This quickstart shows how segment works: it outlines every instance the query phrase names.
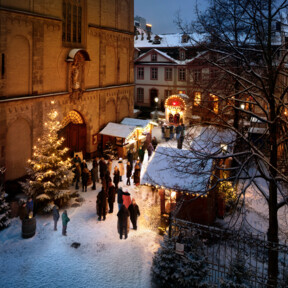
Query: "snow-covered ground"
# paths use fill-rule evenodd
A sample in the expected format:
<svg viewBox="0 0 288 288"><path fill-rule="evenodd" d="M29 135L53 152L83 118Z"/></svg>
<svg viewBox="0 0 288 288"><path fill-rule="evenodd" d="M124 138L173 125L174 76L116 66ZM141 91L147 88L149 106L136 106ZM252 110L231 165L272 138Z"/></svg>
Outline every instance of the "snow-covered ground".
<svg viewBox="0 0 288 288"><path fill-rule="evenodd" d="M117 218L118 206L115 202L113 214L107 214L106 221L98 221L96 214L96 197L102 185L96 183L97 191L92 191L89 185L87 193L79 192L85 200L80 207L72 207L67 209L70 220L67 230L67 238L61 234L62 224L60 218L58 224L58 231L54 231L52 216L36 216L37 226L35 237L28 239L21 239L21 221L17 218L12 219L11 226L0 232L0 287L6 288L19 287L100 287L141 287L146 288L151 286L150 271L154 252L158 249L161 236L157 235L157 230L151 224L157 215L151 213L151 209L158 207L160 212L159 204L155 205L155 198L150 188L144 186L139 188L123 185L123 190L128 190L139 206L141 215L138 219L138 231L131 229L126 240L120 240L117 230ZM71 247L72 242L82 243L78 249ZM122 183L126 183L125 176ZM61 215L64 210L59 210Z"/></svg>

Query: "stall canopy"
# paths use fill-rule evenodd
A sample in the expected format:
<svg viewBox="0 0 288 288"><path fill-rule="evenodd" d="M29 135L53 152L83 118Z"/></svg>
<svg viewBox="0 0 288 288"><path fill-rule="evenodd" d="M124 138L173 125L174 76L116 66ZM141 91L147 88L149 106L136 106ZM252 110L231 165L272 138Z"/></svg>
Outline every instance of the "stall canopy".
<svg viewBox="0 0 288 288"><path fill-rule="evenodd" d="M144 173L141 180L141 185L147 185L160 186L164 188L191 193L204 193L207 189L210 183L210 179L212 172L212 160L201 159L192 152L188 150L184 150L168 147L164 147L158 146Z"/></svg>
<svg viewBox="0 0 288 288"><path fill-rule="evenodd" d="M133 126L126 125L110 122L109 122L104 129L101 130L99 134L104 135L122 138L128 138L134 131L135 127Z"/></svg>
<svg viewBox="0 0 288 288"><path fill-rule="evenodd" d="M150 124L151 120L147 120L132 118L124 118L121 122L121 124L126 125L137 127L145 128L146 126Z"/></svg>

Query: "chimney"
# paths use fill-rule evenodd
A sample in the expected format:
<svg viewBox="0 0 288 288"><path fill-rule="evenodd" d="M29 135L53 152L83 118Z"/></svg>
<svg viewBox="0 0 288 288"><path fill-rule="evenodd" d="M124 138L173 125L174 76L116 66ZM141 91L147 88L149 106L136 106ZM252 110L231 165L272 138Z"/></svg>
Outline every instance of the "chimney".
<svg viewBox="0 0 288 288"><path fill-rule="evenodd" d="M152 25L150 24L146 24L147 39L149 42L151 39L151 35Z"/></svg>

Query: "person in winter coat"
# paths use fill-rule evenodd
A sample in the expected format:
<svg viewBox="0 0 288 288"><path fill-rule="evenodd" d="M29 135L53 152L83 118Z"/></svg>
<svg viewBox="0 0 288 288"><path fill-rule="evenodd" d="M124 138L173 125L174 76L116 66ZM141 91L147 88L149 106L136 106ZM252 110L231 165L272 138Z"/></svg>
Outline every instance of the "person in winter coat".
<svg viewBox="0 0 288 288"><path fill-rule="evenodd" d="M82 192L87 192L87 186L90 174L89 173L89 172L88 168L84 168L82 174Z"/></svg>
<svg viewBox="0 0 288 288"><path fill-rule="evenodd" d="M145 150L144 152L143 146L140 146L138 151L138 155L141 163L143 162L144 158Z"/></svg>
<svg viewBox="0 0 288 288"><path fill-rule="evenodd" d="M87 164L85 159L84 159L81 164L81 170L83 173L84 168L88 168Z"/></svg>
<svg viewBox="0 0 288 288"><path fill-rule="evenodd" d="M127 190L122 193L123 205L126 205L124 206L128 209L131 203L132 203L130 194Z"/></svg>
<svg viewBox="0 0 288 288"><path fill-rule="evenodd" d="M29 197L27 202L26 205L27 211L29 216L31 214L33 217L33 210L34 204L32 198L33 197Z"/></svg>
<svg viewBox="0 0 288 288"><path fill-rule="evenodd" d="M57 223L60 217L59 212L59 210L57 206L55 205L54 205L52 210L54 225L54 231L57 231Z"/></svg>
<svg viewBox="0 0 288 288"><path fill-rule="evenodd" d="M140 171L140 166L136 161L136 163L133 176L134 178L134 183L137 187L140 183L140 175L141 169Z"/></svg>
<svg viewBox="0 0 288 288"><path fill-rule="evenodd" d="M23 220L28 218L28 213L25 201L24 203L21 204L19 208L19 217L22 221Z"/></svg>
<svg viewBox="0 0 288 288"><path fill-rule="evenodd" d="M100 222L102 217L104 222L106 218L106 194L103 187L102 187L101 191L98 193L97 198L97 205L98 219Z"/></svg>
<svg viewBox="0 0 288 288"><path fill-rule="evenodd" d="M76 166L76 162L77 163L81 164L81 158L77 155L79 154L76 154L72 161L73 165L74 168Z"/></svg>
<svg viewBox="0 0 288 288"><path fill-rule="evenodd" d="M97 156L93 161L92 165L93 169L95 167L96 182L99 182L99 159Z"/></svg>
<svg viewBox="0 0 288 288"><path fill-rule="evenodd" d="M140 211L138 205L137 205L135 200L133 197L132 202L128 209L130 213L130 217L133 227L134 230L137 230L137 219L139 215L140 217Z"/></svg>
<svg viewBox="0 0 288 288"><path fill-rule="evenodd" d="M79 189L79 185L81 174L81 168L79 163L78 162L74 165L76 165L75 172L75 180L76 182L75 189Z"/></svg>
<svg viewBox="0 0 288 288"><path fill-rule="evenodd" d="M118 189L118 184L120 180L120 172L118 168L118 166L116 166L114 167L113 180L114 184L116 189Z"/></svg>
<svg viewBox="0 0 288 288"><path fill-rule="evenodd" d="M105 175L107 170L107 165L105 159L104 161L104 157L101 157L100 162L99 160L100 174L100 179L104 178Z"/></svg>
<svg viewBox="0 0 288 288"><path fill-rule="evenodd" d="M117 196L118 210L120 211L122 204L123 206L123 202L122 193L123 195L122 187L119 187L117 190Z"/></svg>
<svg viewBox="0 0 288 288"><path fill-rule="evenodd" d="M98 169L96 169L96 165L95 167L93 163L93 167L90 172L91 172L91 179L93 184L92 186L92 190L96 190L96 180L98 183L99 178L97 181L98 175Z"/></svg>
<svg viewBox="0 0 288 288"><path fill-rule="evenodd" d="M155 136L152 138L152 143L151 141L154 151L155 151L158 144L158 142Z"/></svg>
<svg viewBox="0 0 288 288"><path fill-rule="evenodd" d="M165 131L164 129L165 133L164 131L164 136L167 142L170 138L170 127L169 126L165 126Z"/></svg>
<svg viewBox="0 0 288 288"><path fill-rule="evenodd" d="M134 159L132 151L129 149L127 155L127 159L130 164L131 168L132 170L133 168L133 157Z"/></svg>
<svg viewBox="0 0 288 288"><path fill-rule="evenodd" d="M106 188L105 192L107 196L108 194L108 186L110 181L112 181L112 178L110 177L110 173L107 169L105 176Z"/></svg>
<svg viewBox="0 0 288 288"><path fill-rule="evenodd" d="M109 213L113 213L114 208L113 205L114 207L115 197L115 187L112 182L111 180L108 185L108 199L109 209Z"/></svg>
<svg viewBox="0 0 288 288"><path fill-rule="evenodd" d="M112 167L112 161L109 157L107 165L107 170L109 171L109 175L111 175Z"/></svg>
<svg viewBox="0 0 288 288"><path fill-rule="evenodd" d="M67 227L68 223L70 220L70 219L67 214L67 210L63 210L65 211L62 214L62 234L63 236L67 236Z"/></svg>
<svg viewBox="0 0 288 288"><path fill-rule="evenodd" d="M148 156L148 160L149 160L154 150L153 145L152 147L152 143L149 143L148 147L147 148Z"/></svg>
<svg viewBox="0 0 288 288"><path fill-rule="evenodd" d="M118 218L118 220L119 230L120 238L121 240L124 232L125 238L126 240L128 236L127 230L127 226L128 218L130 215L129 210L124 206L126 205L122 205L121 208L117 214Z"/></svg>
<svg viewBox="0 0 288 288"><path fill-rule="evenodd" d="M126 180L126 185L129 186L131 185L130 180L130 178L132 174L132 169L131 165L129 161L127 161L126 170L126 176L127 182Z"/></svg>
<svg viewBox="0 0 288 288"><path fill-rule="evenodd" d="M176 139L179 140L180 136L181 133L183 128L182 127L180 124L176 127Z"/></svg>
<svg viewBox="0 0 288 288"><path fill-rule="evenodd" d="M122 158L119 158L118 164L119 166L120 178L120 182L122 182L122 177L124 174L124 164Z"/></svg>

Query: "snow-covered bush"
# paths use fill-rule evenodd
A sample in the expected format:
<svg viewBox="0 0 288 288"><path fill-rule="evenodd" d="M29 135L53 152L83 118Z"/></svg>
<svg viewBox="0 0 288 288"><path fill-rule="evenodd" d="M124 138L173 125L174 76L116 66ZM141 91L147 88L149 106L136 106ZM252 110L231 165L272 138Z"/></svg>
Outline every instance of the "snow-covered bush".
<svg viewBox="0 0 288 288"><path fill-rule="evenodd" d="M246 263L245 258L241 255L238 253L234 259L233 258L230 264L229 271L226 278L221 281L222 282L220 287L223 288L246 288L251 287L250 278L250 273L251 273L245 263Z"/></svg>
<svg viewBox="0 0 288 288"><path fill-rule="evenodd" d="M8 227L10 223L9 216L10 209L9 205L6 201L5 196L5 191L2 184L1 186L0 184L0 230L2 230L7 227Z"/></svg>
<svg viewBox="0 0 288 288"><path fill-rule="evenodd" d="M165 236L160 248L155 254L153 260L152 269L151 267L153 281L157 286L165 288L176 287L182 288L187 287L211 287L205 280L207 273L207 268L206 259L203 252L201 241L194 236L192 237L186 237L181 239L181 243L185 245L184 255L177 254L175 248L176 238L169 238Z"/></svg>
<svg viewBox="0 0 288 288"><path fill-rule="evenodd" d="M64 138L59 139L58 132L61 128L61 124L57 119L58 114L56 110L52 108L50 112L47 116L49 120L44 124L42 137L38 139L38 145L33 147L33 151L32 158L28 160L27 172L30 178L21 184L26 194L36 200L41 208L46 212L51 211L54 205L55 200L59 206L70 199L70 190L68 189L72 181L73 177L71 170L71 159L65 157L69 148L63 148L62 145L64 141Z"/></svg>

